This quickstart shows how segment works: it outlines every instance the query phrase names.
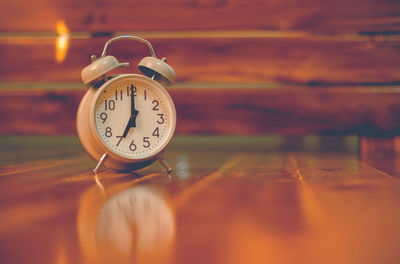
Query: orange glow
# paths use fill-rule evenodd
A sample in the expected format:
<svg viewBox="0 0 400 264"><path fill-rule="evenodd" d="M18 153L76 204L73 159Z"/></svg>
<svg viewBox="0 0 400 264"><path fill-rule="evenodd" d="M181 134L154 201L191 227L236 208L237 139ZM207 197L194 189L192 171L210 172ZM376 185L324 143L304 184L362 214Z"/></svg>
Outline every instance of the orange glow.
<svg viewBox="0 0 400 264"><path fill-rule="evenodd" d="M90 188L81 196L77 218L77 228L79 240L85 257L85 263L131 263L135 261L142 263L168 263L171 256L171 251L175 242L175 218L173 209L164 195L156 189L148 186L132 186L132 182L109 186L105 189L95 173L95 180L97 185Z"/></svg>
<svg viewBox="0 0 400 264"><path fill-rule="evenodd" d="M67 258L66 245L64 240L59 240L61 241L58 241L56 249L56 258L55 263L58 264L66 264L67 262Z"/></svg>
<svg viewBox="0 0 400 264"><path fill-rule="evenodd" d="M64 61L68 50L69 38L69 33L68 29L65 24L64 21L58 21L57 24L57 34L58 34L56 42L56 60L59 64L60 63Z"/></svg>

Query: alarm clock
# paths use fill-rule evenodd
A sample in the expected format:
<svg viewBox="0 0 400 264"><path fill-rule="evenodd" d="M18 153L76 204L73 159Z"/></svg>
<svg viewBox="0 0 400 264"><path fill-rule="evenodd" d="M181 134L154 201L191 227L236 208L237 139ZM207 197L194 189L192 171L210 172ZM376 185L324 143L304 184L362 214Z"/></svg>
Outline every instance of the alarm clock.
<svg viewBox="0 0 400 264"><path fill-rule="evenodd" d="M130 171L144 168L158 159L170 174L172 170L162 156L174 134L176 123L176 111L173 101L164 86L172 85L175 79L175 72L166 62L166 58L158 59L150 42L142 38L134 36L119 36L106 41L101 57L91 56L92 62L82 70L81 76L84 84L88 85L88 89L81 101L77 113L77 130L80 141L85 150L97 163L93 171L97 172L101 166L116 170ZM119 67L127 67L130 63L121 63L114 57L106 54L108 48L112 42L125 39L142 42L149 47L151 56L144 57L138 64L138 68L144 74L120 74L110 75L109 72Z"/></svg>

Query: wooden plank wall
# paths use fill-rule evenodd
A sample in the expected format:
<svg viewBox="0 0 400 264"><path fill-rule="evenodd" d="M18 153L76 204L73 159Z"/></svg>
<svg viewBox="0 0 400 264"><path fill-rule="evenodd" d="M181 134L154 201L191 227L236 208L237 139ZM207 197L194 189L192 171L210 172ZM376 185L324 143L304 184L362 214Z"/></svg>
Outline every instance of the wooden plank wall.
<svg viewBox="0 0 400 264"><path fill-rule="evenodd" d="M261 88L243 89L234 89L227 94L227 88L217 88L204 90L204 88L174 88L169 90L175 102L178 116L177 129L177 134L269 134L302 135L318 132L330 135L357 134L368 136L394 136L400 133L400 116L399 97L397 91L377 93L372 90L366 90L334 88L325 89L303 88L298 91L284 88L278 89L265 89ZM32 91L18 90L19 91L0 92L0 110L2 123L1 130L3 134L75 134L75 120L76 110L84 91L78 90ZM379 101L384 103L376 106Z"/></svg>
<svg viewBox="0 0 400 264"><path fill-rule="evenodd" d="M0 134L45 134L74 133L76 107L85 88L80 84L80 70L90 62L90 54L100 55L104 44L110 37L121 34L135 34L146 38L152 42L159 57L165 56L176 71L178 84L171 92L176 101L179 119L177 132L185 134L260 134L357 133L363 135L398 135L400 130L400 97L398 87L400 83L400 3L388 0L324 1L311 0L251 1L228 0L224 1L200 0L110 1L38 0L33 3L26 0L1 1L0 23L0 118L8 124L0 126ZM110 53L123 61L129 61L134 66L148 51L144 45L121 41L110 46ZM193 116L202 121L213 120L212 125L207 128L200 122L193 122ZM60 41L68 44L64 54L57 54ZM200 113L195 109L200 105L214 110ZM33 111L36 118L29 117L23 113ZM211 114L217 110L217 118L225 122L220 122ZM64 99L55 101L53 95ZM243 97L247 98L247 102L239 101ZM67 28L57 28L61 23ZM64 109L68 114L60 113ZM195 98L206 98L199 101Z"/></svg>
<svg viewBox="0 0 400 264"><path fill-rule="evenodd" d="M116 0L112 1L96 0L79 1L75 0L37 0L33 3L25 0L18 0L10 1L2 0L2 5L0 29L4 31L53 31L57 21L62 18L72 31L108 32L140 30L144 31L199 30L304 30L310 32L330 33L335 32L344 33L366 31L377 31L398 30L400 6L398 2L389 0L356 0L352 1L342 0L333 1L303 0L299 1L291 0L274 1L270 0L252 0L248 1L234 0L168 0L136 1Z"/></svg>

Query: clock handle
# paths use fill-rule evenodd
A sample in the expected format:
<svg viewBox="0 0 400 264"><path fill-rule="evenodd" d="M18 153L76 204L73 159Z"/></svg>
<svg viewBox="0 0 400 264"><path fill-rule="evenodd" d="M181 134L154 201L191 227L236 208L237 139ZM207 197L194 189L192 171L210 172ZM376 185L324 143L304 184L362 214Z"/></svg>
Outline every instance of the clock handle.
<svg viewBox="0 0 400 264"><path fill-rule="evenodd" d="M140 37L134 36L124 35L122 36L118 36L111 39L107 41L104 47L101 57L102 58L106 57L108 47L110 46L112 42L117 41L122 39L126 39L138 41L143 43L147 45L150 50L151 56L143 58L139 63L138 66L142 73L149 77L155 76L156 81L163 83L167 85L172 85L175 80L175 73L173 69L166 62L166 58L158 59L152 46L150 42Z"/></svg>
<svg viewBox="0 0 400 264"><path fill-rule="evenodd" d="M105 57L108 48L111 44L112 42L117 41L123 39L129 39L139 41L145 44L149 47L150 51L152 57L156 58L155 52L150 42L140 37L134 36L124 35L122 36L118 36L111 39L107 41L104 47L101 57Z"/></svg>

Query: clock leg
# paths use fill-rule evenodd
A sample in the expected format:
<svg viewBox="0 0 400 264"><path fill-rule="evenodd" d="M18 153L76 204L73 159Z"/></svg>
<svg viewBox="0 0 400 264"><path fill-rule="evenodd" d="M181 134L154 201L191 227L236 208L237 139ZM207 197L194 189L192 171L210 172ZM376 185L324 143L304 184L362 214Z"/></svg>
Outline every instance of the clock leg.
<svg viewBox="0 0 400 264"><path fill-rule="evenodd" d="M100 189L102 194L104 195L106 194L105 189L99 178L98 174L96 172L94 178L96 183Z"/></svg>
<svg viewBox="0 0 400 264"><path fill-rule="evenodd" d="M102 165L103 165L106 160L108 156L105 152L100 159L98 163L94 169L93 170L94 173L98 173L97 172Z"/></svg>
<svg viewBox="0 0 400 264"><path fill-rule="evenodd" d="M158 160L164 167L167 171L168 175L169 174L172 172L172 168L170 167L169 166L165 159L160 156L156 156L156 157Z"/></svg>

